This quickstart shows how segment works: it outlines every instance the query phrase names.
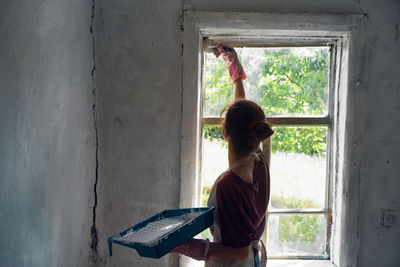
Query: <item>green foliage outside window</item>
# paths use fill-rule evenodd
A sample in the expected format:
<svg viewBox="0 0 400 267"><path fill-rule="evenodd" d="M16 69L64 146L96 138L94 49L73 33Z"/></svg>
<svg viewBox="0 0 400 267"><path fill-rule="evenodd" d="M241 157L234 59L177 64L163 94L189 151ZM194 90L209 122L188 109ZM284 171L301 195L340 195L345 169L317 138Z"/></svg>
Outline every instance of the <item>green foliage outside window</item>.
<svg viewBox="0 0 400 267"><path fill-rule="evenodd" d="M295 215L293 216L281 216L279 220L279 224L278 229L279 240L285 242L288 247L294 247L296 242L302 242L304 251L308 249L304 246L310 246L310 249L317 242L318 236L318 217L314 215L307 215L305 216ZM312 199L299 199L294 197L290 197L286 198L282 196L273 195L271 198L271 206L278 208L303 209L306 208L317 208L317 206Z"/></svg>
<svg viewBox="0 0 400 267"><path fill-rule="evenodd" d="M206 88L208 88L205 94L205 103L207 103L205 111L205 114L215 114L220 115L223 109L233 98L233 87L229 75L228 75L226 63L221 59L219 60L207 61L207 68L208 72L206 75Z"/></svg>
<svg viewBox="0 0 400 267"><path fill-rule="evenodd" d="M298 243L301 243L302 250L312 252L315 250L316 245L319 246L318 236L319 230L318 215L294 215L292 216L281 216L279 222L279 226L278 230L279 240L284 243L287 248L295 249Z"/></svg>
<svg viewBox="0 0 400 267"><path fill-rule="evenodd" d="M294 115L319 115L326 112L328 77L328 68L329 62L328 51L324 50L317 50L311 55L306 56L296 53L294 53L287 49L282 49L265 54L265 62L263 68L262 75L259 80L259 86L261 90L262 106L266 114L273 115L289 114Z"/></svg>
<svg viewBox="0 0 400 267"><path fill-rule="evenodd" d="M280 49L265 52L261 73L255 90L258 94L259 103L267 115L321 115L327 113L328 89L329 53L327 49L313 51L313 53L304 55L289 49ZM274 143L273 152L279 151L286 152L304 153L311 156L321 155L325 152L326 130L322 127L293 128L287 127L279 127L273 137ZM231 101L233 88L227 73L225 62L220 60L207 63L207 71L205 103L205 114L219 114L224 106ZM216 127L206 127L204 137L209 140L222 139L221 131Z"/></svg>
<svg viewBox="0 0 400 267"><path fill-rule="evenodd" d="M326 127L320 127L317 126L313 127L274 127L273 143L272 148L272 152L286 152L303 153L310 156L321 156L326 150Z"/></svg>

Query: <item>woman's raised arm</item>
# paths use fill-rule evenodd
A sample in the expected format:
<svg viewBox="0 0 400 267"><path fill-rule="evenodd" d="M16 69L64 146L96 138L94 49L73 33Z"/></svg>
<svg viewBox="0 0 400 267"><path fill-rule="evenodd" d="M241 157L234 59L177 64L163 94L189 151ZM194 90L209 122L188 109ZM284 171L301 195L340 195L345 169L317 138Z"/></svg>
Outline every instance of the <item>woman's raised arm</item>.
<svg viewBox="0 0 400 267"><path fill-rule="evenodd" d="M233 94L234 98L234 101L245 99L245 93L243 83L243 81L246 77L244 70L237 56L235 49L232 47L220 44L217 44L217 49L214 53L218 58L221 54L227 65L229 74L232 82L234 86L234 90Z"/></svg>
<svg viewBox="0 0 400 267"><path fill-rule="evenodd" d="M244 100L245 98L245 93L242 79L238 79L233 83L234 87L234 91L233 95L234 97L234 101L240 100Z"/></svg>

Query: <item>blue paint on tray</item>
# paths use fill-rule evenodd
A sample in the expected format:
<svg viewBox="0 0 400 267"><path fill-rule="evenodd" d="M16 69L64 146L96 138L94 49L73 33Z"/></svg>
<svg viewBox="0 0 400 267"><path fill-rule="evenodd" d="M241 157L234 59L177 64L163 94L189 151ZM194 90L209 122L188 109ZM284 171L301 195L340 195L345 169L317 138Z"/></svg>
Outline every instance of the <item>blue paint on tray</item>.
<svg viewBox="0 0 400 267"><path fill-rule="evenodd" d="M213 207L195 208L181 209L165 210L140 223L110 237L108 241L110 256L112 256L112 243L114 243L136 249L139 254L143 257L156 258L160 258L177 247L209 227L213 224Z"/></svg>

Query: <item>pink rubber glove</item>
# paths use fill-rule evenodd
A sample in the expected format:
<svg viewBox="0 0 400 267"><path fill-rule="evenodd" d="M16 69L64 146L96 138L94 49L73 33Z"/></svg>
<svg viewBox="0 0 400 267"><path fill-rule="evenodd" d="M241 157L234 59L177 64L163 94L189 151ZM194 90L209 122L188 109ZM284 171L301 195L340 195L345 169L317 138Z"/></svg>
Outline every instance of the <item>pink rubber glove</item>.
<svg viewBox="0 0 400 267"><path fill-rule="evenodd" d="M190 239L190 240L186 242L180 246L171 251L171 253L180 253L187 256L199 261L202 260L206 260L210 244L209 240L197 239Z"/></svg>
<svg viewBox="0 0 400 267"><path fill-rule="evenodd" d="M217 50L214 54L218 57L221 55L227 64L228 68L228 70L232 83L234 83L237 79L241 78L242 80L246 79L246 75L242 66L238 58L235 50L231 47L225 45L219 44L217 46Z"/></svg>

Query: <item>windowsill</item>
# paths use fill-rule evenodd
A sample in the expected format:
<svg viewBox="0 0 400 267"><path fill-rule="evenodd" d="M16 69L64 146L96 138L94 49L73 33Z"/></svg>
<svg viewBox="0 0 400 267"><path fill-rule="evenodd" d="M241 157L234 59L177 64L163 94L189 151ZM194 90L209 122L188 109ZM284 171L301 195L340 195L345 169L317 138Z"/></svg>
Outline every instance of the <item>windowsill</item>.
<svg viewBox="0 0 400 267"><path fill-rule="evenodd" d="M272 259L267 261L267 267L338 267L334 264L330 262L332 261L328 260L282 260L278 259L272 260ZM187 259L186 264L180 265L181 266L200 267L204 267L204 261L198 261L190 259L191 258L183 257Z"/></svg>
<svg viewBox="0 0 400 267"><path fill-rule="evenodd" d="M329 260L272 260L272 259L267 261L267 266L270 267L337 267Z"/></svg>

